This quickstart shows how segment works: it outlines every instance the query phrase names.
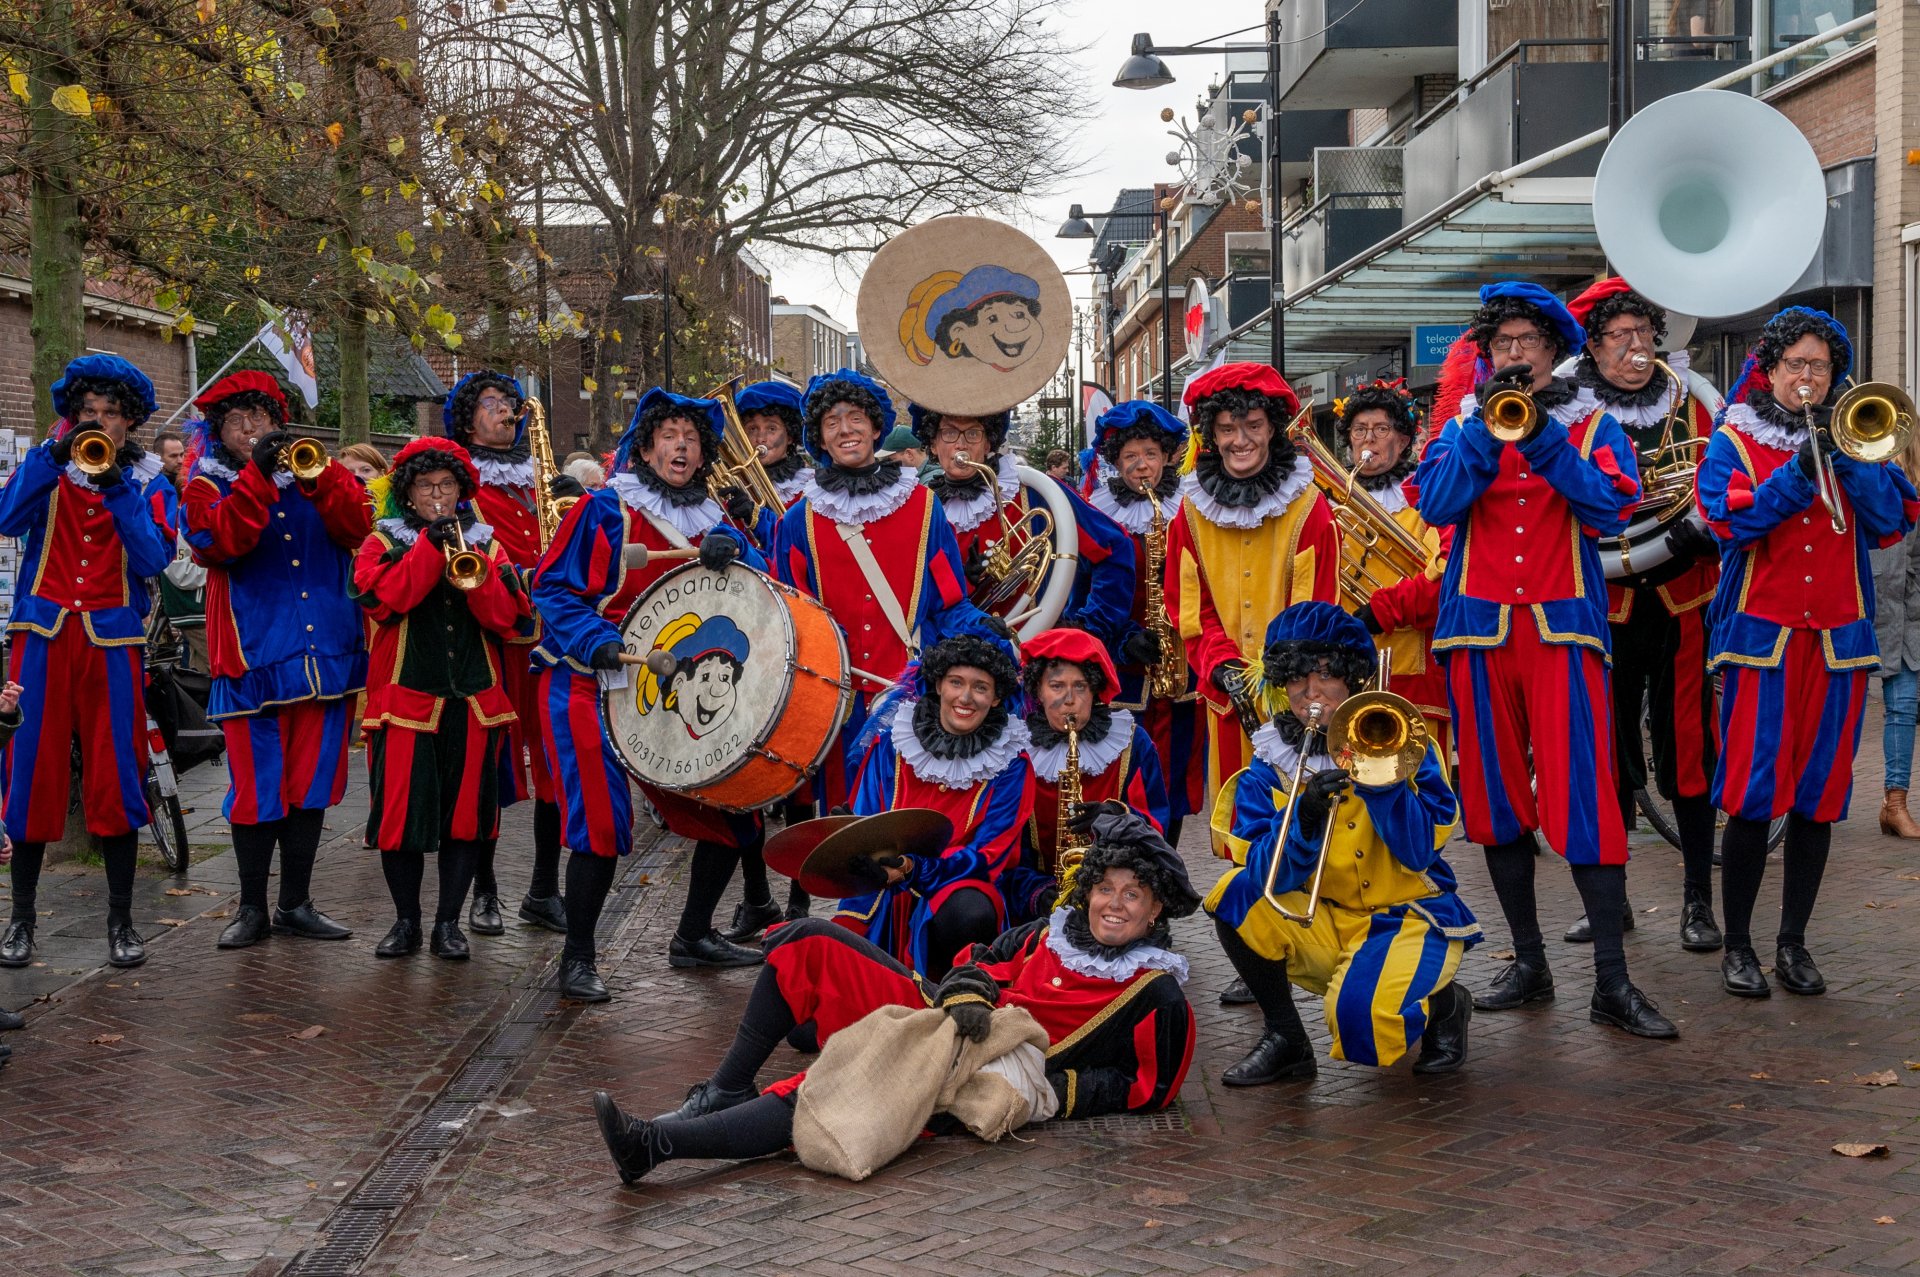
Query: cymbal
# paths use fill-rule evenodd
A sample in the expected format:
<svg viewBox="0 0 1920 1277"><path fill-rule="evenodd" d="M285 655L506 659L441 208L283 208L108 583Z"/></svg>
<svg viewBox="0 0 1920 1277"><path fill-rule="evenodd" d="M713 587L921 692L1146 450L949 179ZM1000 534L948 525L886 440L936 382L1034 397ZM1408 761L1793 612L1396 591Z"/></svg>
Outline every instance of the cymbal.
<svg viewBox="0 0 1920 1277"><path fill-rule="evenodd" d="M860 821L861 817L850 815L837 815L791 824L767 840L762 853L766 865L787 878L798 879L808 858L817 847L831 835Z"/></svg>
<svg viewBox="0 0 1920 1277"><path fill-rule="evenodd" d="M908 808L860 818L829 833L806 858L795 878L809 894L834 898L865 894L869 888L846 870L854 860L897 854L912 857L938 856L946 849L953 835L952 821L934 810Z"/></svg>

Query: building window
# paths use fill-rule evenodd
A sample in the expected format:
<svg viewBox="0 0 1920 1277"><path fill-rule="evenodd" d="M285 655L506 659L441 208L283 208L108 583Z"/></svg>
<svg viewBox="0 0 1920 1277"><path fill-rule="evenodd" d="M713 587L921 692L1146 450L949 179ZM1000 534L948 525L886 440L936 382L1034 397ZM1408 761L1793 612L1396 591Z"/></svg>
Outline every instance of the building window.
<svg viewBox="0 0 1920 1277"><path fill-rule="evenodd" d="M1772 53L1818 35L1834 27L1874 11L1874 0L1768 0L1757 7L1766 26L1755 46L1756 56ZM1873 34L1870 29L1853 33L1842 41L1823 46L1807 54L1774 67L1768 74L1770 81L1775 83L1813 68L1844 53Z"/></svg>

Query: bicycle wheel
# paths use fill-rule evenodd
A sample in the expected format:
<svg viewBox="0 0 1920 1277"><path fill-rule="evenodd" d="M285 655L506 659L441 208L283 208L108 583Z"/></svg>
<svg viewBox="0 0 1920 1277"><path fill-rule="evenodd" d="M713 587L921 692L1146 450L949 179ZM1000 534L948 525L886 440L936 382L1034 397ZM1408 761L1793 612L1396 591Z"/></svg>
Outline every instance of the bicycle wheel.
<svg viewBox="0 0 1920 1277"><path fill-rule="evenodd" d="M1634 794L1634 802L1640 813L1652 827L1667 843L1676 848L1680 846L1679 834L1670 812L1663 801L1655 794L1645 789L1637 789Z"/></svg>
<svg viewBox="0 0 1920 1277"><path fill-rule="evenodd" d="M146 782L147 795L152 814L148 829L156 845L163 863L170 872L177 875L187 873L190 862L183 810L177 795L162 796L151 775Z"/></svg>

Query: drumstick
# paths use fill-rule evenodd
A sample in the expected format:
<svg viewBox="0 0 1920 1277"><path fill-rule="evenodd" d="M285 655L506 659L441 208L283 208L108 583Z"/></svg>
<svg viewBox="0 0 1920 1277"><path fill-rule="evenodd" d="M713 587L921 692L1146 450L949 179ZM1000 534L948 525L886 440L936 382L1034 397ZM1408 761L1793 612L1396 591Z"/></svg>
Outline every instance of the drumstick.
<svg viewBox="0 0 1920 1277"><path fill-rule="evenodd" d="M626 567L630 569L642 569L652 560L665 561L692 559L700 553L696 547L686 547L655 550L638 543L628 543L623 549L623 557Z"/></svg>

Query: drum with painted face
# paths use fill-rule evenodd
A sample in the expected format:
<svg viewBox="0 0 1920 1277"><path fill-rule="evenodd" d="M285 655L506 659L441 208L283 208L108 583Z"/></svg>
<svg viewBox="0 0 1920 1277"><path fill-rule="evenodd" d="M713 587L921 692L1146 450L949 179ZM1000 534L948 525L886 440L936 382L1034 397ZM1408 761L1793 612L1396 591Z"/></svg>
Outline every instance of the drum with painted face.
<svg viewBox="0 0 1920 1277"><path fill-rule="evenodd" d="M602 719L607 739L627 770L638 780L724 810L745 813L786 797L811 777L832 748L851 707L851 686L844 634L819 602L737 562L717 573L695 561L667 573L636 599L620 626L625 648L647 662L628 667L627 686L602 690Z"/></svg>

